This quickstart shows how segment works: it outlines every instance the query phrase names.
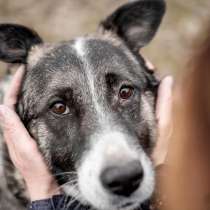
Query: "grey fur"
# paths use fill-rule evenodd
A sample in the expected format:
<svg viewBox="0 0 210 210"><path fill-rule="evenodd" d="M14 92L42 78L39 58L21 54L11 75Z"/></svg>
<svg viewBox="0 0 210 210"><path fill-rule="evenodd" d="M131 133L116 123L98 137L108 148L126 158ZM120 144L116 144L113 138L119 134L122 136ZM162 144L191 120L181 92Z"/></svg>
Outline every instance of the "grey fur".
<svg viewBox="0 0 210 210"><path fill-rule="evenodd" d="M154 111L156 92L158 83L154 77L145 65L143 58L132 48L134 40L128 44L124 39L123 34L116 33L111 27L107 28L112 18L109 17L109 23L106 25L104 21L102 25L106 26L104 33L95 34L88 36L80 37L83 52L79 52L75 47L78 39L73 40L56 44L50 44L42 43L39 38L40 43L35 43L30 50L24 53L24 57L27 53L27 58L25 67L26 71L17 106L17 111L27 129L37 142L40 149L49 168L53 174L57 174L61 172L77 172L86 156L91 152L92 145L96 143L92 136L102 133L104 129L108 127L121 132L130 137L126 140L128 144L141 149L150 157L155 140L156 134ZM3 145L1 145L3 151L0 169L0 176L3 177L0 183L0 210L24 210L28 201L27 195L23 181L14 168ZM126 32L126 39L135 33L135 41L139 29L144 32L143 37L146 40L140 40L141 45L147 41L146 34L146 30L150 30L148 39L149 41L156 31L159 24L156 21L153 32L150 25L146 24L147 28L135 27L127 27L132 30ZM63 116L58 116L52 113L51 108L53 103L60 100L65 101L70 110L70 114ZM119 89L123 84L134 86L134 95L129 101L119 101L118 96ZM75 175L70 175L67 180L61 180L59 176L55 176L59 184L75 178ZM1 82L0 93L2 96L6 89ZM94 96L90 81L90 73L94 89ZM162 5L164 1L154 0L154 2L161 2ZM131 4L134 4L144 1L136 1ZM15 61L21 61L17 57ZM127 9L123 8L122 12Z"/></svg>

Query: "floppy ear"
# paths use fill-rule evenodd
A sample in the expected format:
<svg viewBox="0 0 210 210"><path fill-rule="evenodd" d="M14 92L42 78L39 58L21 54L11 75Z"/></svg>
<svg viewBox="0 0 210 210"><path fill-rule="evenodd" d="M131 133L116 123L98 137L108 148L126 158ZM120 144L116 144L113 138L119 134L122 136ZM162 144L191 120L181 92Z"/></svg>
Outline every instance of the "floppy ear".
<svg viewBox="0 0 210 210"><path fill-rule="evenodd" d="M164 0L136 0L128 3L122 6L109 16L103 21L101 23L103 30L107 31L111 31L118 35L128 46L131 50L135 52L148 43L154 36L161 22L163 16L165 12L166 5Z"/></svg>
<svg viewBox="0 0 210 210"><path fill-rule="evenodd" d="M1 60L8 63L20 63L25 64L27 61L27 57L31 47L38 44L42 43L42 40L36 32L30 29L20 25L14 24L0 24L0 60Z"/></svg>

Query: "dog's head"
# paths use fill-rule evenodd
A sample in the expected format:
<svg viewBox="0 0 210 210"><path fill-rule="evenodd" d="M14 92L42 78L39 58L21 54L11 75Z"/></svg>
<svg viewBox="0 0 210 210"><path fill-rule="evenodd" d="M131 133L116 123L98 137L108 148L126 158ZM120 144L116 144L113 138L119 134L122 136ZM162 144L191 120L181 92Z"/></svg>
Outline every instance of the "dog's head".
<svg viewBox="0 0 210 210"><path fill-rule="evenodd" d="M11 63L20 63L25 65L26 73L20 93L17 109L19 114L32 136L37 140L40 150L43 154L48 165L60 184L66 183L63 187L66 193L75 197L83 203L90 205L98 209L131 209L136 207L151 196L154 186L154 179L153 168L149 157L155 136L154 101L157 82L153 76L146 67L144 61L139 54L139 50L151 40L159 26L165 9L164 0L142 0L140 1L133 1L121 7L100 24L100 31L96 35L81 37L70 41L53 44L44 43L37 33L25 27L19 25L5 24L0 25L0 60Z"/></svg>

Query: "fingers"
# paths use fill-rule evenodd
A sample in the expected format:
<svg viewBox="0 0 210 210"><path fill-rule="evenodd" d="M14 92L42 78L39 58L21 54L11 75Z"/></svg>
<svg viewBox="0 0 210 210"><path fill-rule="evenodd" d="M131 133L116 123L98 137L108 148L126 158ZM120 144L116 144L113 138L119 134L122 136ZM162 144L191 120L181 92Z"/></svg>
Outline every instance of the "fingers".
<svg viewBox="0 0 210 210"><path fill-rule="evenodd" d="M13 78L10 86L4 98L4 104L9 107L13 109L14 109L15 104L16 104L19 91L20 88L22 83L21 82L24 75L25 69L23 65L19 67L15 74Z"/></svg>
<svg viewBox="0 0 210 210"><path fill-rule="evenodd" d="M156 115L158 123L158 138L156 146L154 150L153 157L154 162L156 166L160 165L164 163L167 155L170 138L170 136L172 132L172 126L173 128L172 121L172 96L173 78L170 76L166 76L162 81L159 88L158 92L158 96L156 108Z"/></svg>
<svg viewBox="0 0 210 210"><path fill-rule="evenodd" d="M162 81L159 87L158 94L158 96L156 108L156 117L158 121L158 125L162 127L166 125L167 125L171 118L172 99L172 94L173 78L170 76L166 76Z"/></svg>

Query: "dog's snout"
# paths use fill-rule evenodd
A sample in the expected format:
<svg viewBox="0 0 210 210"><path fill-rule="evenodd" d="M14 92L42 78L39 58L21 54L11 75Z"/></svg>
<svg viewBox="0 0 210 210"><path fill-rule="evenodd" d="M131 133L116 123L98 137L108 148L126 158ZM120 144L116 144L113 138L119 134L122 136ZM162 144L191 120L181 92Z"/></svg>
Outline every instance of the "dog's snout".
<svg viewBox="0 0 210 210"><path fill-rule="evenodd" d="M117 195L124 196L128 197L129 196L138 189L143 178L143 169L141 164L140 161L131 161L133 162L129 162L122 166L114 166L106 168L101 174L101 181L104 187L112 193Z"/></svg>

